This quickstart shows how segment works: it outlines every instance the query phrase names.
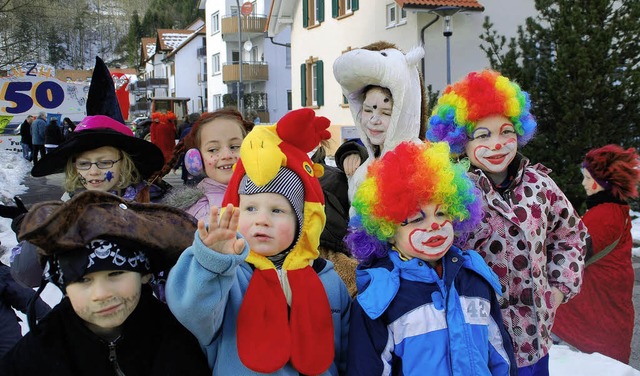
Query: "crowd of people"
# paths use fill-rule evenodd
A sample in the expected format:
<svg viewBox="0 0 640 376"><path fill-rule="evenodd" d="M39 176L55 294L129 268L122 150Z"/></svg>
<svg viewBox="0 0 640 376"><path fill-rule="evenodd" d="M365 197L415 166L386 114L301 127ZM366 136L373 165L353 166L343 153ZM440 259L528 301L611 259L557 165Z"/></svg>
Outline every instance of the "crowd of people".
<svg viewBox="0 0 640 376"><path fill-rule="evenodd" d="M425 51L419 47L405 53L390 43L380 42L343 54L334 64L334 74L348 102L361 140L345 142L336 152L337 169L323 164L330 121L307 108L291 111L273 125L255 124L257 120L229 108L191 116L182 130L167 116L154 116L150 142L136 137L124 123L116 103L107 105L113 86L98 87L107 67L97 58L85 119L65 133L55 122L45 123L46 115L29 116L20 127L24 158L34 161L33 177L65 172L65 197L27 207L1 206L0 215L10 218L20 244L12 250L12 269L0 271L12 281L1 287L30 294L29 331L21 340L15 335L0 360L0 374L191 375L299 374L354 375L486 375L549 376L549 349L556 343L566 343L584 352L599 352L628 364L634 320L629 200L638 197L640 160L635 150L611 144L588 151L581 166L589 211L581 217L550 176L550 169L518 152L535 136L537 125L529 95L514 81L492 70L472 72L445 88L429 117L418 64ZM37 297L49 281L62 290L63 300L51 310ZM183 167L184 187L165 187L162 176ZM23 298L15 307L27 311ZM57 138L46 135L53 125Z"/></svg>

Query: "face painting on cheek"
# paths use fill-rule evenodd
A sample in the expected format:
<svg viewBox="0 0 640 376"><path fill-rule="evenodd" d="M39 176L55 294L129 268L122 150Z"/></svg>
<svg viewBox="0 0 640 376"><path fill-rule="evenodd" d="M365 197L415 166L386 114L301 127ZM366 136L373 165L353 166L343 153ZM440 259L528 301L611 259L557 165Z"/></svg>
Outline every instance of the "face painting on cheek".
<svg viewBox="0 0 640 376"><path fill-rule="evenodd" d="M433 257L437 257L443 255L448 250L452 243L453 239L447 232L442 230L446 224L452 224L448 219L441 224L434 223L430 226L432 231L428 231L425 229L416 229L409 234L409 243L413 250L418 253Z"/></svg>
<svg viewBox="0 0 640 376"><path fill-rule="evenodd" d="M105 178L108 182L112 182L111 181L114 177L114 175L112 171L107 171L105 174Z"/></svg>
<svg viewBox="0 0 640 376"><path fill-rule="evenodd" d="M515 153L517 149L517 139L514 137L501 144L499 143L495 145L491 148L484 145L477 146L473 151L473 155L482 169L490 171L503 171L511 162L515 156Z"/></svg>

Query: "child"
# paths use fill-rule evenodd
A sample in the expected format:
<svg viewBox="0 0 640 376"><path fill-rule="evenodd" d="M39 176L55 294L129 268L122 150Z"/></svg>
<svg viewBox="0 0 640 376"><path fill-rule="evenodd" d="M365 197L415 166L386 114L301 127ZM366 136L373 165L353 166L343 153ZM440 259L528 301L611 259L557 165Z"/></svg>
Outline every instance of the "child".
<svg viewBox="0 0 640 376"><path fill-rule="evenodd" d="M155 271L170 267L188 243L195 224L191 217L177 209L159 205L133 203L107 193L96 191L88 191L79 194L67 202L45 202L35 205L25 218L19 238L38 245L41 258L46 267L46 277L63 291L65 298L28 333L16 345L0 362L0 374L7 375L197 375L209 375L206 360L195 338L174 319L166 305L155 299L147 283Z"/></svg>
<svg viewBox="0 0 640 376"><path fill-rule="evenodd" d="M198 219L208 219L212 206L220 206L233 172L232 166L238 161L240 146L247 133L254 127L252 123L244 120L239 112L234 109L226 109L204 114L196 121L188 135L176 146L173 157L165 166L160 174L166 174L176 165L177 159L184 157L185 165L191 173L198 176L205 172L206 176L197 186L195 190L187 188L173 191L164 199L163 203L184 209Z"/></svg>
<svg viewBox="0 0 640 376"><path fill-rule="evenodd" d="M577 294L581 285L585 242L587 235L585 227L567 198L548 175L550 171L540 164L531 165L528 159L517 153L518 145L524 146L534 134L536 123L530 112L531 105L528 94L515 83L495 71L486 70L479 72L472 72L460 81L446 88L430 118L427 138L432 141L447 141L455 155L466 155L473 167L468 174L481 191L485 214L482 222L466 242L465 247L477 250L500 279L502 290L501 306L504 322L512 338L520 375L548 375L548 352L552 342L550 333L557 306Z"/></svg>
<svg viewBox="0 0 640 376"><path fill-rule="evenodd" d="M347 142L336 151L336 164L349 176L349 197L351 201L356 190L365 177L368 164L403 141L420 142L420 138L424 139L425 124L428 116L422 81L418 68L419 61L424 55L424 49L420 47L413 48L406 55L391 43L380 41L361 48L349 51L339 57L334 63L333 70L336 80L341 86L343 94L348 101L350 110L360 138L366 149L365 151L354 142Z"/></svg>
<svg viewBox="0 0 640 376"><path fill-rule="evenodd" d="M204 348L214 375L241 375L271 373L280 375L319 374L338 375L345 371L350 301L346 288L335 272L331 263L319 258L317 249L325 218L322 193L317 177L323 170L306 156L321 140L329 138L327 118L316 118L313 109L291 111L275 125L257 127L243 140L238 161L224 200L226 209L218 221L218 207L212 208L208 226L200 219L193 245L183 253L167 279L167 303L178 319L194 334Z"/></svg>
<svg viewBox="0 0 640 376"><path fill-rule="evenodd" d="M370 165L367 179L360 185L353 202L357 214L353 219L347 241L353 253L361 262L357 272L358 295L353 305L350 330L348 375L377 375L386 374L409 375L515 375L516 367L509 336L503 326L496 294L501 289L498 280L475 251L463 251L454 245L456 235L473 229L481 217L481 205L475 194L473 184L465 175L466 166L452 164L447 143L417 144L404 142Z"/></svg>
<svg viewBox="0 0 640 376"><path fill-rule="evenodd" d="M590 234L595 254L591 255L587 254L586 265L581 291L575 298L558 308L552 332L581 351L590 353L597 352L613 358L626 364L629 363L635 318L633 296L635 274L631 254L633 243L631 232L632 227L628 200L638 197L638 185L640 181L640 158L633 148L625 149L617 145L608 145L588 151L582 164L583 186L587 195L587 211L582 218Z"/></svg>

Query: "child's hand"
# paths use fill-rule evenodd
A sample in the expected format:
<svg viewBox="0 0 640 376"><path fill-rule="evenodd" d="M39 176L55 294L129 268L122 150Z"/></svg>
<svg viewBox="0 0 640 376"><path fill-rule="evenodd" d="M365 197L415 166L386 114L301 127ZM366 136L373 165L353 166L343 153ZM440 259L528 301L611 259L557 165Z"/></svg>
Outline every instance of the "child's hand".
<svg viewBox="0 0 640 376"><path fill-rule="evenodd" d="M343 166L345 173L349 177L353 175L355 171L361 164L362 163L361 158L359 154L351 154L346 157L343 162Z"/></svg>
<svg viewBox="0 0 640 376"><path fill-rule="evenodd" d="M216 205L211 207L208 230L203 220L198 220L198 234L202 242L209 248L217 252L224 254L240 254L244 247L244 239L236 239L236 230L238 226L239 210L235 209L232 204L228 204L226 210L218 222L219 209Z"/></svg>

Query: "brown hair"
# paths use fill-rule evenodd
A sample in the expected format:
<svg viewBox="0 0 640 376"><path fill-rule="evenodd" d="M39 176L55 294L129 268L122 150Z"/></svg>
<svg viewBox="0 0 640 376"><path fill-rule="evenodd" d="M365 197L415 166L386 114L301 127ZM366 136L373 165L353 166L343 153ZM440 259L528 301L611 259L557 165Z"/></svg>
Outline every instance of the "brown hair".
<svg viewBox="0 0 640 376"><path fill-rule="evenodd" d="M151 182L166 175L172 169L177 165L180 159L184 157L184 153L190 149L194 148L199 149L200 145L201 130L204 125L218 119L224 119L235 120L240 127L242 132L243 138L253 129L254 123L244 119L241 113L234 108L223 108L210 113L203 113L193 125L189 133L175 146L172 158L168 161L162 169L154 174L149 180Z"/></svg>

